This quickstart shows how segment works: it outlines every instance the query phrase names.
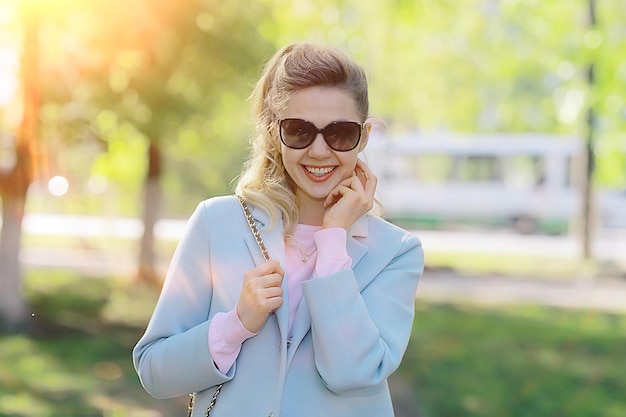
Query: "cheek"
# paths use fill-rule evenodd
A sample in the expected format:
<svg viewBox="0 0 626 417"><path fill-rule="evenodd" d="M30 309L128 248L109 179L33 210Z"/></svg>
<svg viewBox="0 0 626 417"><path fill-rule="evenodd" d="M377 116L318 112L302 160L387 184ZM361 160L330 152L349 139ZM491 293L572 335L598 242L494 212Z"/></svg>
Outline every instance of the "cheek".
<svg viewBox="0 0 626 417"><path fill-rule="evenodd" d="M280 157L288 175L291 176L291 173L295 172L294 170L298 169L299 165L299 156L294 154L293 150L287 149L283 146L281 149L281 153Z"/></svg>
<svg viewBox="0 0 626 417"><path fill-rule="evenodd" d="M351 173L356 169L357 162L358 158L358 156L357 152L350 152L352 153L341 160L342 164L346 169L348 171Z"/></svg>

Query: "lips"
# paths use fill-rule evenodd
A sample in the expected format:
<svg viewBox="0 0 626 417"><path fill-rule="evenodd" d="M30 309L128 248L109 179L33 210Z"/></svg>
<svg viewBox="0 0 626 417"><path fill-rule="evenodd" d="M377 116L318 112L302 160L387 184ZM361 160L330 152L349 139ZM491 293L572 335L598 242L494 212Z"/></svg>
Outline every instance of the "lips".
<svg viewBox="0 0 626 417"><path fill-rule="evenodd" d="M320 167L304 166L304 169L310 174L317 178L321 178L335 170L336 167Z"/></svg>

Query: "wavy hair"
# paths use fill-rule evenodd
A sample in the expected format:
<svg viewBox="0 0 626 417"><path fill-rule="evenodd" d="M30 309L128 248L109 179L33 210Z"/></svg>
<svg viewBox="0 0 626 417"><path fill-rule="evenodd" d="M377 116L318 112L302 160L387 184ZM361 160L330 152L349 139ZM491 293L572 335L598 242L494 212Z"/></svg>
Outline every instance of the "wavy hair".
<svg viewBox="0 0 626 417"><path fill-rule="evenodd" d="M270 218L270 228L277 224L278 219L282 216L285 234L290 236L298 222L298 204L295 193L296 187L285 168L281 157L278 127L278 121L293 93L303 89L320 86L338 88L348 93L354 98L357 110L364 123L369 113L368 82L364 69L342 51L336 48L308 43L295 43L282 48L267 62L261 76L253 90L250 99L256 135L251 141L250 155L245 163L235 186L236 193L267 212Z"/></svg>

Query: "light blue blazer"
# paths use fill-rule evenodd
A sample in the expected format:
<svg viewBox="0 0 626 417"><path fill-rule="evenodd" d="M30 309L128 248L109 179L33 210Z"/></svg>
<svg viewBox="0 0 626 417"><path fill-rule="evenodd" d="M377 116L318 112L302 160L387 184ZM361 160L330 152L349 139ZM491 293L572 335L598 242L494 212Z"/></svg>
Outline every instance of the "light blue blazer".
<svg viewBox="0 0 626 417"><path fill-rule="evenodd" d="M214 364L208 348L208 327L215 313L230 311L237 303L244 273L264 261L235 196L209 198L198 205L175 252L160 296L146 331L133 350L134 366L146 391L156 398L170 398L198 391L193 417L203 417L216 385L224 383L211 416L216 417L390 417L394 415L386 379L399 365L408 344L414 315L414 300L424 260L421 244L417 237L373 215L363 216L349 231L347 250L353 261L352 269L305 281L303 285L303 297L293 324L291 345L287 344L288 318L287 277L282 281L285 297L282 307L270 315L263 329L255 336L245 341L236 361L227 374L221 373ZM250 207L272 259L279 260L284 269L285 250L282 226L267 231L268 218L264 211Z"/></svg>

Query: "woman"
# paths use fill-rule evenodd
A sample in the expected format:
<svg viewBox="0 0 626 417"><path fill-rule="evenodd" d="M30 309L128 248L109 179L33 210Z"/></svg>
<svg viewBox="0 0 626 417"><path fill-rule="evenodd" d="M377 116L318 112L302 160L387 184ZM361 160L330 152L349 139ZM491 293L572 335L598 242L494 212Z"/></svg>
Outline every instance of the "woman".
<svg viewBox="0 0 626 417"><path fill-rule="evenodd" d="M251 96L257 132L249 158L235 188L236 194L245 198L272 260L266 261L260 253L236 196L213 197L199 204L174 255L161 294L146 331L133 351L134 365L146 390L156 398L169 398L197 391L193 416L204 416L218 385L223 384L211 413L212 417L394 416L386 378L398 367L409 340L414 314L414 297L423 267L423 253L418 238L372 214L377 178L357 154L365 148L369 136L367 79L362 68L338 50L304 43L287 46L270 59Z"/></svg>

